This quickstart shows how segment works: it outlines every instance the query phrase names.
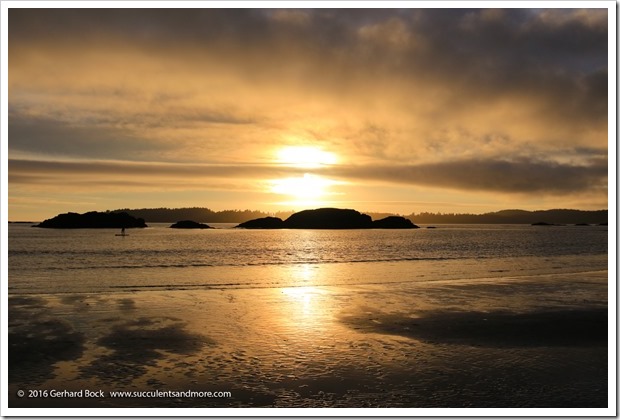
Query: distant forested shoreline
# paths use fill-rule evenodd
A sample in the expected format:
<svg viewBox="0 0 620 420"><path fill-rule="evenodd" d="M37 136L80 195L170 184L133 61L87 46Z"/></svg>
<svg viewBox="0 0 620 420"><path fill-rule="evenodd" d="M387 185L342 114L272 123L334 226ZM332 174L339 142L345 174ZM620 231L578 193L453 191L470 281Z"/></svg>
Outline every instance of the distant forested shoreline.
<svg viewBox="0 0 620 420"><path fill-rule="evenodd" d="M424 224L431 223L490 224L527 224L543 222L554 224L606 224L608 221L608 210L600 210L590 211L567 209L555 209L551 210L528 211L522 210L504 210L481 214L462 214L422 213L406 216L415 220L415 222Z"/></svg>
<svg viewBox="0 0 620 420"><path fill-rule="evenodd" d="M504 210L481 214L453 213L436 213L424 212L407 215L388 213L381 213L365 212L375 220L392 215L403 216L418 224L441 224L445 223L466 224L527 224L543 222L554 224L606 224L608 220L608 210L599 210L591 211L567 209L555 209L551 210L528 211L524 210ZM189 208L153 208L108 210L112 212L126 212L135 217L144 219L148 223L170 223L182 220L191 220L202 223L241 223L249 220L271 216L280 218L284 220L294 213L293 211L271 213L253 210L232 210L214 211L208 208L197 207Z"/></svg>

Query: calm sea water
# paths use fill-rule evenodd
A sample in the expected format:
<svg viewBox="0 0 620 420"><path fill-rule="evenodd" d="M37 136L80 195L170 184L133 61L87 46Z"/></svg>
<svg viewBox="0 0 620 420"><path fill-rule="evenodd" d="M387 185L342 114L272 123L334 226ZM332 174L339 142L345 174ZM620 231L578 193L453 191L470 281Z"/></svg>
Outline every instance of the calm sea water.
<svg viewBox="0 0 620 420"><path fill-rule="evenodd" d="M9 224L9 293L80 293L126 291L132 290L284 287L314 285L346 285L400 282L422 282L452 279L469 279L603 270L607 268L608 238L606 226L574 226L540 227L525 225L438 225L438 229L394 230L253 230L231 229L231 225L220 224L218 229L200 230L169 229L167 224L157 224L145 229L131 229L128 237L116 237L116 230L98 229L62 230L33 228L29 225Z"/></svg>

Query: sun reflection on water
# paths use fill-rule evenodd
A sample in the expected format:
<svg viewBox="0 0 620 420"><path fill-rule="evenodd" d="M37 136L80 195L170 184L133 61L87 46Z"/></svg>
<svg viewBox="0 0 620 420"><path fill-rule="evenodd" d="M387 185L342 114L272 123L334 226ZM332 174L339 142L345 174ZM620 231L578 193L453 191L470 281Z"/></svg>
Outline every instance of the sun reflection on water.
<svg viewBox="0 0 620 420"><path fill-rule="evenodd" d="M316 272L316 267L310 264L303 264L295 273L295 278L296 276L298 281L299 280L305 283L307 283L313 280L315 276Z"/></svg>
<svg viewBox="0 0 620 420"><path fill-rule="evenodd" d="M325 325L324 300L323 292L315 286L303 286L297 287L284 288L281 290L286 302L281 313L284 324L296 331L308 334L324 329Z"/></svg>
<svg viewBox="0 0 620 420"><path fill-rule="evenodd" d="M278 315L278 321L286 331L296 337L295 340L308 340L311 336L315 340L322 340L321 336L332 328L333 319L329 309L334 303L331 289L325 286L326 279L333 275L329 267L318 264L296 264L283 268L289 281L289 286L276 289L279 296Z"/></svg>
<svg viewBox="0 0 620 420"><path fill-rule="evenodd" d="M282 292L293 301L299 304L303 310L304 313L309 313L312 309L313 298L316 295L317 291L315 287L294 287L290 288L286 288L282 289Z"/></svg>

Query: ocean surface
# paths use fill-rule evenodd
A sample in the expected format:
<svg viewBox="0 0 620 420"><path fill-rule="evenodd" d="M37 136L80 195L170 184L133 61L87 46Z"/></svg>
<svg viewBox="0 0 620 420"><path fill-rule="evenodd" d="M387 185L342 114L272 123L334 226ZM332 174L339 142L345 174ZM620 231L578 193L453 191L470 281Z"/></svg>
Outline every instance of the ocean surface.
<svg viewBox="0 0 620 420"><path fill-rule="evenodd" d="M128 230L129 236L119 237L116 230L104 229L63 230L35 228L28 224L8 224L8 252L9 294L97 293L148 290L216 289L246 289L277 287L357 285L407 282L428 282L453 279L482 279L532 275L588 272L607 269L608 260L608 226L454 225L439 225L434 229L396 230L248 230L231 228L236 224L213 224L217 229L197 230L168 229L169 224L152 224L150 228Z"/></svg>

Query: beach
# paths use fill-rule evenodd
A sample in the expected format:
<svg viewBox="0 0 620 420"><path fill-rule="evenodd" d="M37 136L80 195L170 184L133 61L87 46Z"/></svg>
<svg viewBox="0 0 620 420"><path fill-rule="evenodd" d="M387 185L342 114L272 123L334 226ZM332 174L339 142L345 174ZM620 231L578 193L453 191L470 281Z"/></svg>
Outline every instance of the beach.
<svg viewBox="0 0 620 420"><path fill-rule="evenodd" d="M489 407L608 407L608 272L600 271L414 282L406 280L380 283L283 287L192 287L126 288L104 293L9 293L9 407L331 407L446 408ZM127 391L137 394L120 397L111 393Z"/></svg>

